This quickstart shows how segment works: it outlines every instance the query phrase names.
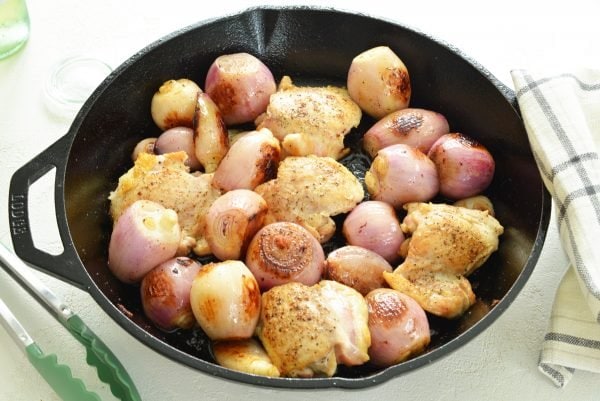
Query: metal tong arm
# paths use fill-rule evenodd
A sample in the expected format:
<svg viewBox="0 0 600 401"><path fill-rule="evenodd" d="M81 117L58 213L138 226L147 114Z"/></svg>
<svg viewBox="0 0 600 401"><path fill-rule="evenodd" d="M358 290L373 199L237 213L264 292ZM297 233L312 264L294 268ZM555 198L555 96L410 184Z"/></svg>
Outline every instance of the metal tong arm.
<svg viewBox="0 0 600 401"><path fill-rule="evenodd" d="M46 308L53 312L60 322L65 326L69 318L74 315L72 311L43 283L35 276L30 268L19 258L13 253L6 248L3 244L0 248L0 260L4 266L15 278L31 292L35 295L38 300L42 301Z"/></svg>
<svg viewBox="0 0 600 401"><path fill-rule="evenodd" d="M30 268L19 258L4 246L0 244L0 261L4 267L50 311L54 314L57 319L86 349L86 362L90 365L95 366L100 380L110 385L111 391L116 397L124 401L140 401L141 397L129 375L118 359L96 334L88 327L78 315L73 312L43 283L35 276Z"/></svg>
<svg viewBox="0 0 600 401"><path fill-rule="evenodd" d="M12 313L6 304L0 298L0 323L6 330L12 338L17 345L19 345L24 352L28 346L34 343L32 338Z"/></svg>

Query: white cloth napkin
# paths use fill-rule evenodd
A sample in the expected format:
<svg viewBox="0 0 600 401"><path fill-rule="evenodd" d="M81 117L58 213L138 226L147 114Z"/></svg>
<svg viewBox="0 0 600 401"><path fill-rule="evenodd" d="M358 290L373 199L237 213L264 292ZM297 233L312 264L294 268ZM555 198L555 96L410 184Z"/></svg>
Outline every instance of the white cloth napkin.
<svg viewBox="0 0 600 401"><path fill-rule="evenodd" d="M538 368L559 387L565 386L572 377L576 369L600 373L600 70L581 70L576 73L553 76L545 76L522 70L514 70L512 76L518 101L533 152L544 182L554 200L561 243L570 261L570 265L558 288L553 307L548 331L544 338Z"/></svg>

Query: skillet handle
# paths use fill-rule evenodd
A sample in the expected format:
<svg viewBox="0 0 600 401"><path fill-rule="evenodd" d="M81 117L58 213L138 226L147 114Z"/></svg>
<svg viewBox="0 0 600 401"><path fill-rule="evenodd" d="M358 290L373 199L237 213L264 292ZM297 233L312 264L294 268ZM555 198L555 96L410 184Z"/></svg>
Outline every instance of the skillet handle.
<svg viewBox="0 0 600 401"><path fill-rule="evenodd" d="M49 172L52 168L56 168L56 176L54 186L55 197L54 195L55 208L57 216L65 216L65 209L63 191L67 156L71 142L70 135L65 135L16 171L11 178L9 190L9 223L11 236L15 253L22 259L37 268L51 275L85 290L89 288L90 279L82 268L79 258L70 237L66 222L58 218L57 223L64 251L56 256L34 247L29 217L28 202L29 189L34 182Z"/></svg>

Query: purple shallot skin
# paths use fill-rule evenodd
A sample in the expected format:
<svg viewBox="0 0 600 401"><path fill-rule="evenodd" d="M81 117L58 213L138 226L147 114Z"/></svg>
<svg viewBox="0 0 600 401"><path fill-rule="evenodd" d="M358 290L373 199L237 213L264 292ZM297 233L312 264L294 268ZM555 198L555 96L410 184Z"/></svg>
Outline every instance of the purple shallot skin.
<svg viewBox="0 0 600 401"><path fill-rule="evenodd" d="M185 329L190 328L196 323L190 304L190 292L193 280L201 268L201 264L194 260L187 257L176 257L161 264L148 273L142 281L140 289L143 309L147 317L162 329L169 331L179 328Z"/></svg>
<svg viewBox="0 0 600 401"><path fill-rule="evenodd" d="M495 162L490 152L481 144L472 138L461 133L451 133L441 137L434 144L428 154L430 158L435 164L438 172L440 184L440 194L451 199L461 199L480 194L491 184L495 170Z"/></svg>

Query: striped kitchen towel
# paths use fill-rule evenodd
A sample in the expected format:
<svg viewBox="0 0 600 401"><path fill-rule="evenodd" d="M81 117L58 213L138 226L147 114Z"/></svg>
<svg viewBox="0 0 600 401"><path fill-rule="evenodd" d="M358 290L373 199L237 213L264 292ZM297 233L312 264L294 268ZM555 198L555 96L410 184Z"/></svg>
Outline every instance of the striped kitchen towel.
<svg viewBox="0 0 600 401"><path fill-rule="evenodd" d="M561 243L570 261L570 265L558 288L554 302L548 331L544 338L539 364L540 371L550 377L557 386L564 387L577 369L600 373L600 132L600 70L582 70L572 74L545 76L522 70L514 70L512 76L518 102L528 135L532 150L545 185L553 197Z"/></svg>

